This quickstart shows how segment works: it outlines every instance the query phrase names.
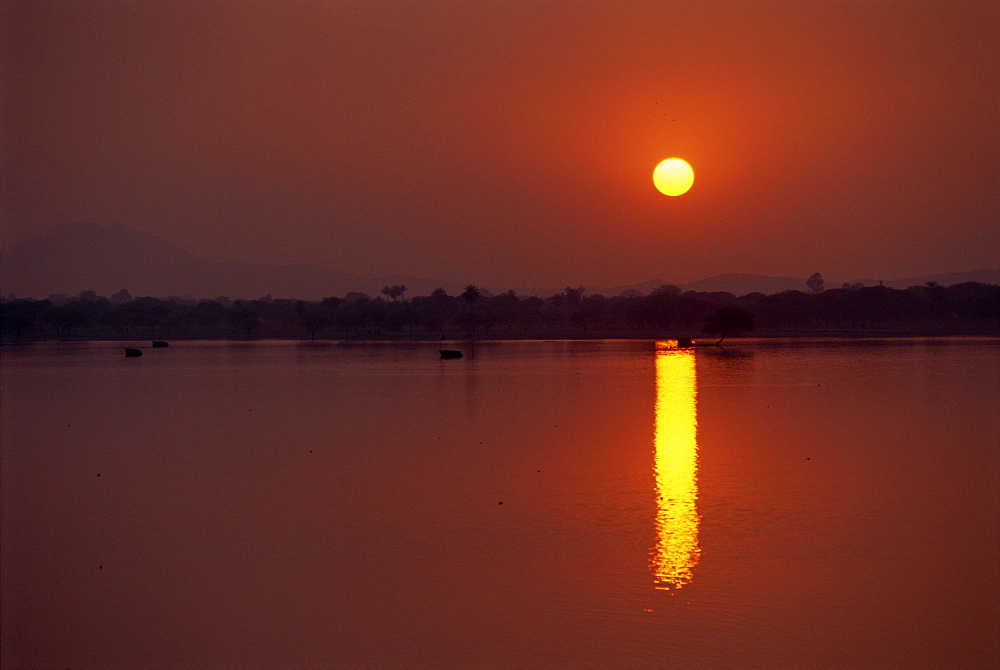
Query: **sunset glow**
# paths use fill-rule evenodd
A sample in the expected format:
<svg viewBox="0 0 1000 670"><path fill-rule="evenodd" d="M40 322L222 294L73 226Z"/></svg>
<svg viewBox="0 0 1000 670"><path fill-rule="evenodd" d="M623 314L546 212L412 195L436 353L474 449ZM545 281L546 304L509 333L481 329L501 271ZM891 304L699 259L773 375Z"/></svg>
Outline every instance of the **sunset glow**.
<svg viewBox="0 0 1000 670"><path fill-rule="evenodd" d="M656 394L654 440L654 470L657 500L656 529L656 543L651 552L650 566L653 573L655 588L663 590L676 590L691 582L700 556L698 537L700 517L697 511L697 432L695 355L693 350L657 349L656 354Z"/></svg>
<svg viewBox="0 0 1000 670"><path fill-rule="evenodd" d="M0 251L74 222L129 226L212 262L311 265L364 278L397 275L426 279L430 288L411 286L408 296L475 283L495 294L514 290L612 287L649 280L678 286L729 273L802 278L821 270L832 286L995 268L1000 242L996 232L995 49L998 15L986 0L927 2L687 2L278 2L46 2L13 0L0 4L4 96L2 170ZM281 285L247 288L213 287L193 297L304 298ZM86 283L38 290L38 297L97 288ZM113 279L113 290L150 291L131 278ZM27 294L5 277L7 262L0 266L3 293ZM184 273L140 263L147 273L176 278ZM668 222L671 235L652 235Z"/></svg>
<svg viewBox="0 0 1000 670"><path fill-rule="evenodd" d="M1000 157L996 0L0 0L0 668L195 667L1000 668L1000 534L997 529L1000 416Z"/></svg>
<svg viewBox="0 0 1000 670"><path fill-rule="evenodd" d="M653 182L657 189L662 193L669 196L677 196L682 195L690 189L694 181L694 172L691 166L685 160L678 158L669 158L659 163L653 171Z"/></svg>

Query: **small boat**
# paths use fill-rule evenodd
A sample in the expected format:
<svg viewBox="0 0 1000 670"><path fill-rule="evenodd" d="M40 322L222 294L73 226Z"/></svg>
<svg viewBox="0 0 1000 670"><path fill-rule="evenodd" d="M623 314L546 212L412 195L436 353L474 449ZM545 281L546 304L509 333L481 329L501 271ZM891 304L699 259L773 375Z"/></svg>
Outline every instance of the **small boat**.
<svg viewBox="0 0 1000 670"><path fill-rule="evenodd" d="M462 351L454 350L442 349L439 350L441 359L453 359L462 358L463 356Z"/></svg>
<svg viewBox="0 0 1000 670"><path fill-rule="evenodd" d="M125 357L138 357L142 355L141 350L136 348L131 348L125 347Z"/></svg>
<svg viewBox="0 0 1000 670"><path fill-rule="evenodd" d="M153 340L152 343L152 347L155 348L161 348L168 347L169 343L166 341L157 340Z"/></svg>

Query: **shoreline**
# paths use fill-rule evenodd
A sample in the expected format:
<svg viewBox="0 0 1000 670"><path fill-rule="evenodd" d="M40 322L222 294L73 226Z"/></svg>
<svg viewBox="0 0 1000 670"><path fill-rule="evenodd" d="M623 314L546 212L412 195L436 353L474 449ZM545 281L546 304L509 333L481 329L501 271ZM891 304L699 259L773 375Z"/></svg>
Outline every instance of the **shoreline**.
<svg viewBox="0 0 1000 670"><path fill-rule="evenodd" d="M607 332L561 332L523 334L493 333L472 337L454 334L437 337L407 336L349 337L294 337L278 335L249 338L218 336L194 337L141 337L133 335L116 337L97 336L55 337L0 342L1 347L15 347L46 344L98 342L131 343L164 340L170 342L227 342L247 344L257 342L286 342L321 345L381 343L464 343L520 341L651 341L685 339L692 340L696 346L716 346L717 336L694 336L684 333L670 333L646 331L623 333ZM812 330L772 330L739 337L726 337L721 345L762 341L795 340L904 340L961 338L1000 339L1000 332L989 332L966 330L949 332L909 329L816 329Z"/></svg>

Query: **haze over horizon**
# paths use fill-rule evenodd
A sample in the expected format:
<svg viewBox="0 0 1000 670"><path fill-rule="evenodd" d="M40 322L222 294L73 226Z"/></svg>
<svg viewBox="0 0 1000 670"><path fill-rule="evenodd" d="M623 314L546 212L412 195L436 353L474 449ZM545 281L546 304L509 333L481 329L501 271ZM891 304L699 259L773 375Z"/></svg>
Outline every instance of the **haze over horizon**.
<svg viewBox="0 0 1000 670"><path fill-rule="evenodd" d="M411 296L428 295L438 289L458 295L471 283L408 275L359 276L316 265L280 265L253 263L216 263L157 237L121 224L107 225L80 222L60 225L42 235L0 251L0 294L5 297L42 299L48 297L75 296L89 290L106 297L124 290L139 296L161 297L254 299L262 297L315 300L361 292L375 297L387 286L403 285ZM628 284L609 286L582 285L570 278L560 284L547 286L477 285L485 295L504 293L512 289L519 296L548 296L564 292L566 287L581 288L589 295L647 294L669 284L684 291L707 292L728 292L738 296L754 293L772 294L790 290L807 290L807 277L777 277L746 273L726 273L684 283L672 281L666 275ZM1000 268L971 270L903 278L840 277L824 275L824 288L839 288L843 284L871 286L879 284L898 289L933 282L943 287L966 282L1000 285Z"/></svg>
<svg viewBox="0 0 1000 670"><path fill-rule="evenodd" d="M11 0L0 7L1 243L7 248L69 221L128 225L216 262L311 264L361 276L405 275L505 286L614 286L658 278L684 283L726 273L805 277L817 270L832 279L912 277L996 267L1000 252L998 193L996 4L984 2L625 2L316 2L312 1L39 3ZM692 191L675 199L657 193L649 176L658 160L681 155L696 169Z"/></svg>

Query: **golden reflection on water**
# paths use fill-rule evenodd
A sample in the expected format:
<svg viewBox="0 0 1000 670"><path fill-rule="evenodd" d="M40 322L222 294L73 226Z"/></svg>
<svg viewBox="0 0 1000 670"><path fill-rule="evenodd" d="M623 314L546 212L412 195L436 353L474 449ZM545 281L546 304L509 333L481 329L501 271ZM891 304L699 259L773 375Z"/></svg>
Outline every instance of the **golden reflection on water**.
<svg viewBox="0 0 1000 670"><path fill-rule="evenodd" d="M658 342L656 354L656 395L654 437L654 472L657 502L656 527L656 543L651 551L650 565L654 578L655 589L676 590L691 582L700 556L698 537L700 518L697 511L697 434L695 353L693 349L667 348L670 344Z"/></svg>

